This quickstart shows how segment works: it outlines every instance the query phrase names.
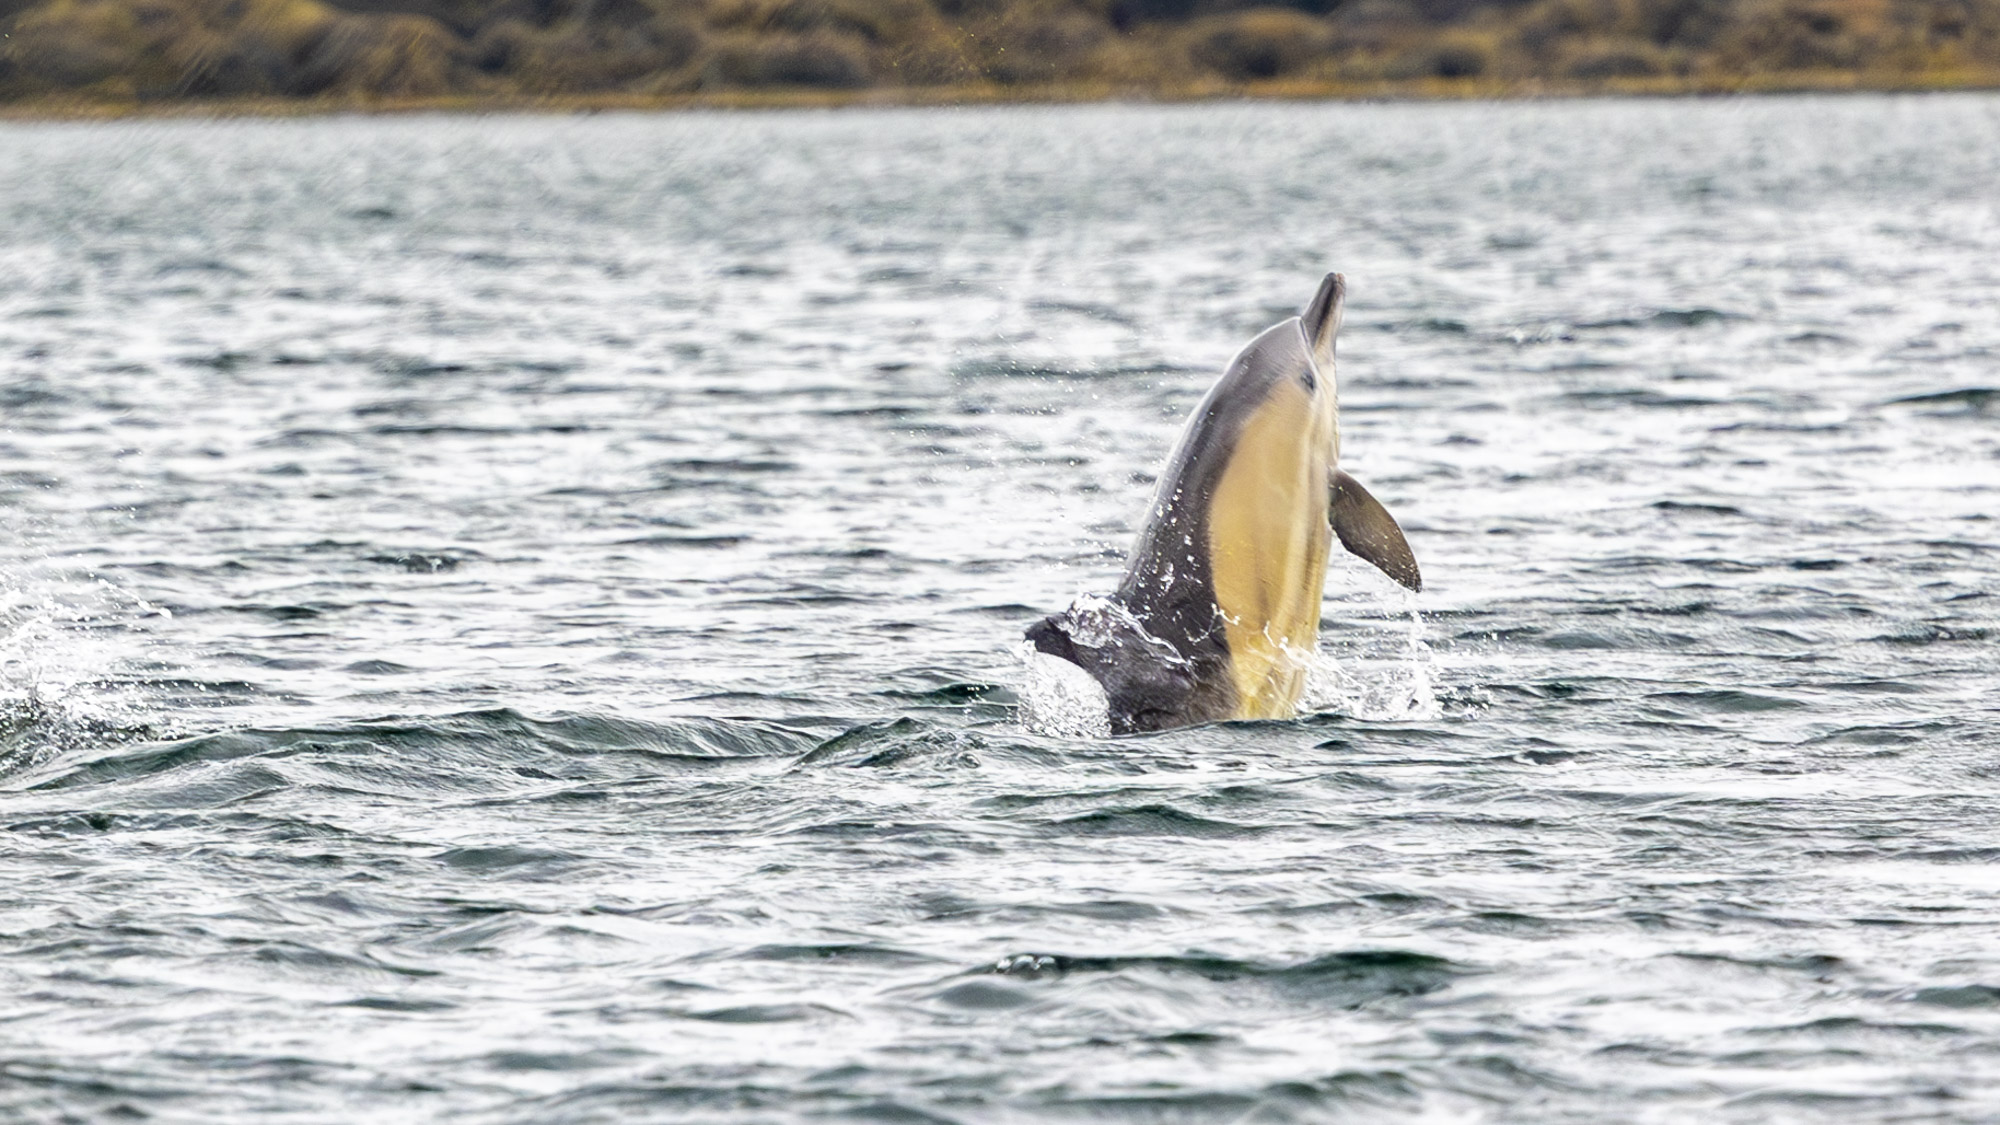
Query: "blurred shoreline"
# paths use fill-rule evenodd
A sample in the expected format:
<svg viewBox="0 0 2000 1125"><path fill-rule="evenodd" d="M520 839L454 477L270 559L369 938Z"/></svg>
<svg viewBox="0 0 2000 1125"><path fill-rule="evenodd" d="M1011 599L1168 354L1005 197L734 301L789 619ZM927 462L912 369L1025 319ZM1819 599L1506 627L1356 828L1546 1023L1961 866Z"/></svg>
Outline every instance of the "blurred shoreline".
<svg viewBox="0 0 2000 1125"><path fill-rule="evenodd" d="M529 112L1251 99L1419 100L2000 89L2000 0L0 0L0 116L11 118L429 112Z"/></svg>
<svg viewBox="0 0 2000 1125"><path fill-rule="evenodd" d="M1588 83L1530 82L1271 83L1155 89L1076 85L1024 89L994 85L911 89L730 91L671 95L589 94L527 96L278 97L196 97L122 100L55 95L0 103L0 121L25 122L160 118L307 117L349 115L650 113L814 109L938 108L1094 104L1186 104L1239 101L1350 102L1540 101L1603 98L1705 98L1807 94L1925 94L2000 90L2000 71L1933 75L1773 74L1714 81L1659 79Z"/></svg>

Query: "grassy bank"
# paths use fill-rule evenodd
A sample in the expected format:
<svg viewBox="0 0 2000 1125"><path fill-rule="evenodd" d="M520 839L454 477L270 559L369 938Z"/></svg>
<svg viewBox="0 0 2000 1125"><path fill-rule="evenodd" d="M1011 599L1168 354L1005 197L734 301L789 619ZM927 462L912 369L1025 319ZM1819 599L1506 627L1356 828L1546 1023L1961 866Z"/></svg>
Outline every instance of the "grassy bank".
<svg viewBox="0 0 2000 1125"><path fill-rule="evenodd" d="M486 113L577 113L653 111L1062 104L1114 101L1153 103L1193 102L1249 98L1279 100L1395 100L1552 99L1599 96L1673 97L1808 93L1907 92L2000 89L2000 71L1961 71L1944 73L1872 75L1843 72L1800 72L1750 76L1734 80L1691 81L1677 78L1625 79L1593 82L1445 80L1361 83L1287 82L1194 85L1169 89L1082 84L1035 86L976 85L836 91L806 89L732 90L678 94L611 94L371 96L126 98L113 95L57 93L0 101L0 120L96 120L135 117L278 117L341 114Z"/></svg>
<svg viewBox="0 0 2000 1125"><path fill-rule="evenodd" d="M298 117L341 114L496 113L578 114L620 112L1063 104L1119 102L1164 104L1238 99L1386 101L1549 99L1604 96L1661 97L1805 93L1928 92L2000 89L2000 70L1935 74L1873 76L1848 73L1786 73L1750 77L1739 81L1623 80L1590 83L1461 81L1354 83L1264 83L1194 86L1172 89L1079 85L1023 87L990 85L850 91L787 89L678 94L490 95L282 97L256 96L149 99L53 94L0 102L0 120L40 121L158 118Z"/></svg>
<svg viewBox="0 0 2000 1125"><path fill-rule="evenodd" d="M1487 97L2000 87L2000 0L1294 0L1282 5L1246 0L0 0L0 112L12 116L508 109L535 110L1221 98Z"/></svg>

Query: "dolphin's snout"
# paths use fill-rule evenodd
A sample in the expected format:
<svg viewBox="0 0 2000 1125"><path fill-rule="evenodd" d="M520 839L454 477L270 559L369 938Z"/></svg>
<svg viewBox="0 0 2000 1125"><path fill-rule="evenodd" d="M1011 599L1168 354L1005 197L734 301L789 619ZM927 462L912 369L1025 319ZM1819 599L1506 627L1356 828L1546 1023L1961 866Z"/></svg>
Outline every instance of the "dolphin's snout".
<svg viewBox="0 0 2000 1125"><path fill-rule="evenodd" d="M1344 276L1337 272L1327 274L1315 295L1301 315L1301 327L1316 365L1324 366L1330 363L1334 357L1335 340L1343 317L1345 290Z"/></svg>

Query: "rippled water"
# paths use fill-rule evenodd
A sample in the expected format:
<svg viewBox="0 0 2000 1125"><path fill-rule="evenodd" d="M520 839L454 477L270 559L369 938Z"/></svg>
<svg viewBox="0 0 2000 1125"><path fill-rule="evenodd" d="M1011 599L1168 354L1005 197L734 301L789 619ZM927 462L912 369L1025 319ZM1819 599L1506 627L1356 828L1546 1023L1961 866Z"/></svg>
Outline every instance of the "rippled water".
<svg viewBox="0 0 2000 1125"><path fill-rule="evenodd" d="M2000 857L1992 502L2000 476L2000 98L1976 95L1487 105L1284 105L0 126L0 983L0 1112L11 1119L672 1121L1991 1120L2000 1115ZM1330 577L1315 714L1105 741L1024 731L1019 630L1080 593L1109 590L1181 416L1249 334L1298 308L1330 267L1351 280L1342 362L1346 465L1403 519L1428 581L1419 599L1344 556Z"/></svg>

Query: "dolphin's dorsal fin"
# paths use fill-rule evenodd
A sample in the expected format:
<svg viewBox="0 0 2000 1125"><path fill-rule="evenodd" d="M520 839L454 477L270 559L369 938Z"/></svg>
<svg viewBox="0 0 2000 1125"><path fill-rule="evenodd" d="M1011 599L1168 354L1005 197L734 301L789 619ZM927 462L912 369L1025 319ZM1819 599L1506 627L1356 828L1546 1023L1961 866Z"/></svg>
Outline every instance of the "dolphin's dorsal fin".
<svg viewBox="0 0 2000 1125"><path fill-rule="evenodd" d="M1343 317L1345 288L1344 275L1330 272L1323 280L1314 297L1301 315L1301 326L1316 366L1325 368L1333 361L1335 347L1335 339Z"/></svg>
<svg viewBox="0 0 2000 1125"><path fill-rule="evenodd" d="M1414 591L1423 588L1419 567L1400 527L1387 510L1355 479L1343 471L1335 470L1332 477L1329 523L1345 549L1373 565L1394 580Z"/></svg>

